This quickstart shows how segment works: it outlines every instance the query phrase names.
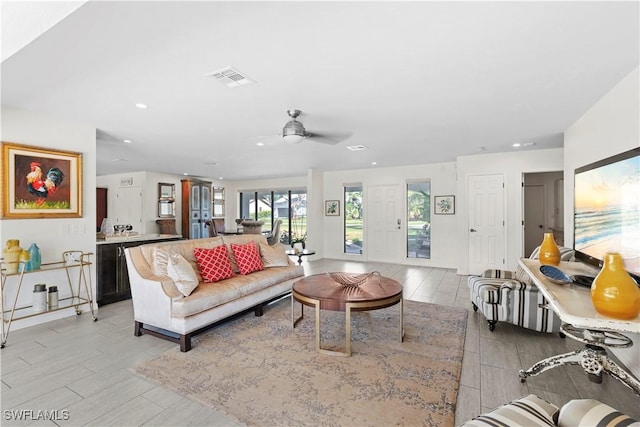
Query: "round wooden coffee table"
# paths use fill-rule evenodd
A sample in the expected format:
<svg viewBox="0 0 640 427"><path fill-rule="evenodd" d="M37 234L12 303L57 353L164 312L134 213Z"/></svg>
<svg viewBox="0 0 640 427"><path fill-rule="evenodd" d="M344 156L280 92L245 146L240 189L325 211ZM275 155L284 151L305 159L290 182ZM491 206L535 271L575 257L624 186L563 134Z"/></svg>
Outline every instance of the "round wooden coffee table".
<svg viewBox="0 0 640 427"><path fill-rule="evenodd" d="M315 307L316 337L316 348L318 352L346 357L351 356L351 311L364 311L380 309L400 304L400 315L399 334L401 343L404 335L403 322L403 289L401 284L392 279L378 275L374 275L365 282L356 287L346 287L337 282L326 273L309 276L295 282L292 288L292 323L294 328L300 320L304 319L304 305ZM344 352L322 349L320 341L320 310L345 311L346 344ZM301 308L301 315L295 319L295 301L299 301Z"/></svg>

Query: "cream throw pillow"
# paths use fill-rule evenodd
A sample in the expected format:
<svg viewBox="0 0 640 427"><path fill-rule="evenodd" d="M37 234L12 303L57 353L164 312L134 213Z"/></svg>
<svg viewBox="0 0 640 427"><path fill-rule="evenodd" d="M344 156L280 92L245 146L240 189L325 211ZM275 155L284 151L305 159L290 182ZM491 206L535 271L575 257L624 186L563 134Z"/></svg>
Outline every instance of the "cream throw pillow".
<svg viewBox="0 0 640 427"><path fill-rule="evenodd" d="M167 265L167 274L174 282L177 288L185 297L190 295L198 285L198 278L190 263L181 255L176 254L169 257Z"/></svg>
<svg viewBox="0 0 640 427"><path fill-rule="evenodd" d="M263 264L265 268L271 267L288 266L290 265L288 256L285 251L285 247L280 243L278 243L273 246L260 242L260 253L262 258Z"/></svg>

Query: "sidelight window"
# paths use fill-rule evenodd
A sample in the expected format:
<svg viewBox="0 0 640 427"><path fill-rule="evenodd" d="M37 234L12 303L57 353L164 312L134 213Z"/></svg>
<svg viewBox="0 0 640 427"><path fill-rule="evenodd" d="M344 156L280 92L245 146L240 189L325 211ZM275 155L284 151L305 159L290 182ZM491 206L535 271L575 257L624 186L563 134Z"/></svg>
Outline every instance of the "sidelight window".
<svg viewBox="0 0 640 427"><path fill-rule="evenodd" d="M407 182L407 258L430 258L431 246L431 228L430 217L431 203L430 180Z"/></svg>
<svg viewBox="0 0 640 427"><path fill-rule="evenodd" d="M351 254L362 254L364 241L363 232L363 193L361 184L344 185L344 253Z"/></svg>

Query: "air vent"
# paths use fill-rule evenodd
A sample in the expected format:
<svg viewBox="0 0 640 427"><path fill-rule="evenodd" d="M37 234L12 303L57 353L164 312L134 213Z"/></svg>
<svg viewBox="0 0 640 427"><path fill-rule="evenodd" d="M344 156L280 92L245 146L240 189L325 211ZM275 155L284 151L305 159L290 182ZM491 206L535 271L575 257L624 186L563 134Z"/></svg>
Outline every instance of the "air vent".
<svg viewBox="0 0 640 427"><path fill-rule="evenodd" d="M347 146L346 148L352 151L359 151L366 150L367 148L366 146L362 145L354 145L352 146Z"/></svg>
<svg viewBox="0 0 640 427"><path fill-rule="evenodd" d="M250 79L245 75L232 67L227 67L220 70L210 73L204 75L206 76L213 77L224 84L229 87L235 87L252 83L254 83L254 81Z"/></svg>

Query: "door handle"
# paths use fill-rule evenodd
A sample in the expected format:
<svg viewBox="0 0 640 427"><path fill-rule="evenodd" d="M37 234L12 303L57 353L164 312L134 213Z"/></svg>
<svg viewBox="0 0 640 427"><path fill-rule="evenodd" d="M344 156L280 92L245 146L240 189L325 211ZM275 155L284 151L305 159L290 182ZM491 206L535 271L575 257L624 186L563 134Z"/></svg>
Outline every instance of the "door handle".
<svg viewBox="0 0 640 427"><path fill-rule="evenodd" d="M477 232L477 230L472 228L468 231L473 232Z"/></svg>

